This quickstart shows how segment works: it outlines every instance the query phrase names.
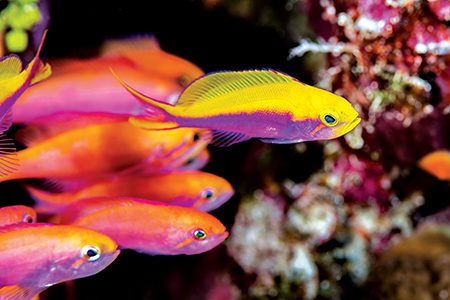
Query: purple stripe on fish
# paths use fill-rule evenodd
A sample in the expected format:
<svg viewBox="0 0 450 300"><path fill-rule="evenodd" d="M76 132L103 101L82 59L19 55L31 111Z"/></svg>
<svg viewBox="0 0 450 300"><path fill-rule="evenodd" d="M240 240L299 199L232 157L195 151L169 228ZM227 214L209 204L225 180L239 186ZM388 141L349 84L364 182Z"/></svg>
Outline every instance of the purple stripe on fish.
<svg viewBox="0 0 450 300"><path fill-rule="evenodd" d="M185 127L191 127L208 128L214 123L214 130L220 130L230 132L238 132L256 138L274 138L312 140L311 132L323 123L318 119L314 119L308 118L303 120L293 121L290 113L262 112L254 112L250 114L246 113L226 114L200 118L173 117L168 115L168 121L174 121ZM324 128L315 133L313 137L322 136L327 136L330 132Z"/></svg>

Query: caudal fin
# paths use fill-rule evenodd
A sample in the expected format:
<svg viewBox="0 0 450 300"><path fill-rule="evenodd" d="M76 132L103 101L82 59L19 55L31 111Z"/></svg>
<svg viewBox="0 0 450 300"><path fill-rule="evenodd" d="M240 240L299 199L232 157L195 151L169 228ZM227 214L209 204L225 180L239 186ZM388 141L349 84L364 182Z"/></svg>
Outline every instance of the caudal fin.
<svg viewBox="0 0 450 300"><path fill-rule="evenodd" d="M142 101L146 108L144 115L140 116L130 117L129 122L135 126L146 129L159 130L172 129L180 127L179 125L175 120L173 113L177 109L174 105L157 100L149 97L136 90L129 85L119 77L110 66L110 70L113 75L124 88L139 100Z"/></svg>
<svg viewBox="0 0 450 300"><path fill-rule="evenodd" d="M29 74L30 78L29 79L29 85L31 86L43 80L48 78L51 74L52 73L50 65L42 62L39 58L40 53L42 49L43 45L47 32L48 31L44 31L40 44L38 48L35 56L31 62L29 64L26 70Z"/></svg>
<svg viewBox="0 0 450 300"><path fill-rule="evenodd" d="M61 212L67 206L71 203L75 193L74 192L54 193L49 192L35 188L30 186L26 186L26 190L29 192L31 196L36 202L35 208L38 213L47 214L52 214Z"/></svg>

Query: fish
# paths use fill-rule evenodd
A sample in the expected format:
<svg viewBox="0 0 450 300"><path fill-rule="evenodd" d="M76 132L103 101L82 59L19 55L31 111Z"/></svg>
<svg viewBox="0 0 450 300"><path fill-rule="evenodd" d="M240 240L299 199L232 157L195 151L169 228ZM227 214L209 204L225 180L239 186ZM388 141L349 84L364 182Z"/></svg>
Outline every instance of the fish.
<svg viewBox="0 0 450 300"><path fill-rule="evenodd" d="M0 175L7 175L15 172L19 163L16 156L16 148L13 141L4 134L10 127L12 123L12 108L27 89L48 78L51 74L51 68L49 64L44 64L39 58L40 54L46 34L45 31L35 56L24 70L21 61L19 57L13 54L0 59Z"/></svg>
<svg viewBox="0 0 450 300"><path fill-rule="evenodd" d="M0 133L3 133L8 130L12 123L11 109L16 102L28 88L48 78L51 74L51 66L42 62L39 57L45 38L46 32L44 32L39 46L35 56L25 69L23 69L21 61L19 57L13 54L0 59L0 112Z"/></svg>
<svg viewBox="0 0 450 300"><path fill-rule="evenodd" d="M2 226L19 223L36 223L37 217L36 211L32 208L27 206L21 205L13 205L15 206L0 207L0 227Z"/></svg>
<svg viewBox="0 0 450 300"><path fill-rule="evenodd" d="M197 154L195 153L190 157L186 156L184 157L184 161L180 164L179 165L174 167L173 170L180 171L200 170L201 169L207 165L210 159L210 154L207 148L205 148Z"/></svg>
<svg viewBox="0 0 450 300"><path fill-rule="evenodd" d="M36 208L40 212L50 214L61 212L66 207L70 204L85 198L106 197L125 197L125 196L150 200L185 207L192 207L207 212L217 208L230 199L233 195L234 191L230 183L221 177L213 174L199 171L184 171L153 175L136 175L115 177L110 179L97 181L78 190L60 193L52 193L29 186L26 189L37 202Z"/></svg>
<svg viewBox="0 0 450 300"><path fill-rule="evenodd" d="M441 180L445 180L450 181L450 151L446 150L437 150L426 155L419 160L418 164L420 168L431 174Z"/></svg>
<svg viewBox="0 0 450 300"><path fill-rule="evenodd" d="M111 72L128 91L148 106L147 116L133 116L128 119L132 124L141 128L158 130L185 127L208 128L212 130L213 138L212 144L218 146L227 146L253 138L259 138L264 142L282 144L316 140L324 140L333 139L345 134L358 125L361 120L358 113L346 99L324 90L304 84L289 75L271 69L243 71L224 71L206 74L195 80L184 89L178 99L176 105L171 105L147 96L121 79L127 77L111 68Z"/></svg>
<svg viewBox="0 0 450 300"><path fill-rule="evenodd" d="M86 127L82 127L64 132L45 140L40 140L39 135L21 141L30 147L17 152L17 156L21 163L16 172L0 178L1 181L29 178L74 178L78 177L95 178L136 173L156 173L166 170L167 166L184 155L190 156L195 151L201 152L208 144L208 130L189 128L165 131L149 131L132 126L128 121L122 121L90 125ZM34 138L41 142L34 143Z"/></svg>
<svg viewBox="0 0 450 300"><path fill-rule="evenodd" d="M162 78L166 78L177 83L182 87L186 86L195 79L205 73L199 67L188 61L162 50L156 38L152 36L142 36L123 39L111 40L105 42L100 49L101 56L110 58L119 57L125 57L147 72L156 74Z"/></svg>
<svg viewBox="0 0 450 300"><path fill-rule="evenodd" d="M8 225L0 228L0 287L11 286L18 286L23 289L29 289L33 290L40 289L59 283L96 274L104 269L116 259L120 252L115 241L105 235L90 229L68 225L57 225L46 223L38 223L32 224L22 223L20 224Z"/></svg>
<svg viewBox="0 0 450 300"><path fill-rule="evenodd" d="M191 63L174 55L169 54L160 49L155 38L144 37L140 39L130 39L107 42L102 48L100 56L88 59L67 59L51 60L54 75L48 80L30 91L26 91L13 109L14 114L13 119L14 123L30 123L50 115L69 112L90 113L102 113L121 116L140 115L146 111L141 102L125 91L110 73L109 67L117 68L143 90L170 103L176 100L184 85L204 73L203 71Z"/></svg>
<svg viewBox="0 0 450 300"><path fill-rule="evenodd" d="M81 200L71 205L60 214L59 219L62 224L69 224L89 228L108 235L118 243L120 249L131 249L138 252L153 255L178 255L182 254L191 255L208 251L217 246L228 237L228 233L222 223L210 214L191 208L177 206L140 199L125 197L115 198L93 198Z"/></svg>

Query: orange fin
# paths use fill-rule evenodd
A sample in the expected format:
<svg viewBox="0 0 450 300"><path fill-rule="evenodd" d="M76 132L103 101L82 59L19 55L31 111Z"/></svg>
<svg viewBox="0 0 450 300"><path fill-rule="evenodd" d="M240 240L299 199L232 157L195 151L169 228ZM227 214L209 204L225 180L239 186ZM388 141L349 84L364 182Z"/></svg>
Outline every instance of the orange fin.
<svg viewBox="0 0 450 300"><path fill-rule="evenodd" d="M15 146L13 140L4 135L0 135L0 179L14 173L18 170L19 166L19 159L17 158L17 154Z"/></svg>
<svg viewBox="0 0 450 300"><path fill-rule="evenodd" d="M44 289L41 289L23 288L17 285L11 285L9 286L4 286L0 288L0 300L26 300L39 299L38 293Z"/></svg>
<svg viewBox="0 0 450 300"><path fill-rule="evenodd" d="M430 153L421 158L418 163L419 167L441 180L450 180L450 151L446 150L439 150Z"/></svg>
<svg viewBox="0 0 450 300"><path fill-rule="evenodd" d="M130 116L129 121L132 125L143 129L154 130L166 130L179 128L180 126L178 123L174 122L166 122L162 121L162 123L158 118L144 117L131 117Z"/></svg>
<svg viewBox="0 0 450 300"><path fill-rule="evenodd" d="M113 56L119 56L126 53L139 51L140 52L148 51L161 50L158 41L152 36L145 36L143 37L111 40L104 42L100 50L101 57L102 56L108 57Z"/></svg>

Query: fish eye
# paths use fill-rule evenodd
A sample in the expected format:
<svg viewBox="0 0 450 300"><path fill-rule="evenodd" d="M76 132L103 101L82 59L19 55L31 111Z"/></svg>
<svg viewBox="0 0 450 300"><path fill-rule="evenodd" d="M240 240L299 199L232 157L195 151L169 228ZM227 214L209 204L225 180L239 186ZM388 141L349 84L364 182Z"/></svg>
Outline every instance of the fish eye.
<svg viewBox="0 0 450 300"><path fill-rule="evenodd" d="M194 234L194 238L197 240L204 240L207 236L206 232L204 230L200 229L196 229L193 234Z"/></svg>
<svg viewBox="0 0 450 300"><path fill-rule="evenodd" d="M206 189L201 192L201 197L208 200L212 200L215 199L215 194L213 190L209 188Z"/></svg>
<svg viewBox="0 0 450 300"><path fill-rule="evenodd" d="M185 87L190 83L189 76L185 75L181 75L176 78L176 80L177 84L182 87Z"/></svg>
<svg viewBox="0 0 450 300"><path fill-rule="evenodd" d="M186 160L185 165L189 165L193 163L195 160L195 158L190 158Z"/></svg>
<svg viewBox="0 0 450 300"><path fill-rule="evenodd" d="M325 125L329 126L333 126L337 124L338 122L337 118L334 116L330 114L325 114L323 117L323 118Z"/></svg>
<svg viewBox="0 0 450 300"><path fill-rule="evenodd" d="M99 259L101 255L101 251L97 247L90 245L86 245L88 246L84 246L81 251L81 256L87 260L93 262L91 261L95 261Z"/></svg>
<svg viewBox="0 0 450 300"><path fill-rule="evenodd" d="M34 223L35 221L31 215L27 214L25 214L22 220L24 221L22 222L30 223Z"/></svg>
<svg viewBox="0 0 450 300"><path fill-rule="evenodd" d="M200 135L197 131L195 134L194 132L193 139L194 143L195 142L199 140L200 139Z"/></svg>

